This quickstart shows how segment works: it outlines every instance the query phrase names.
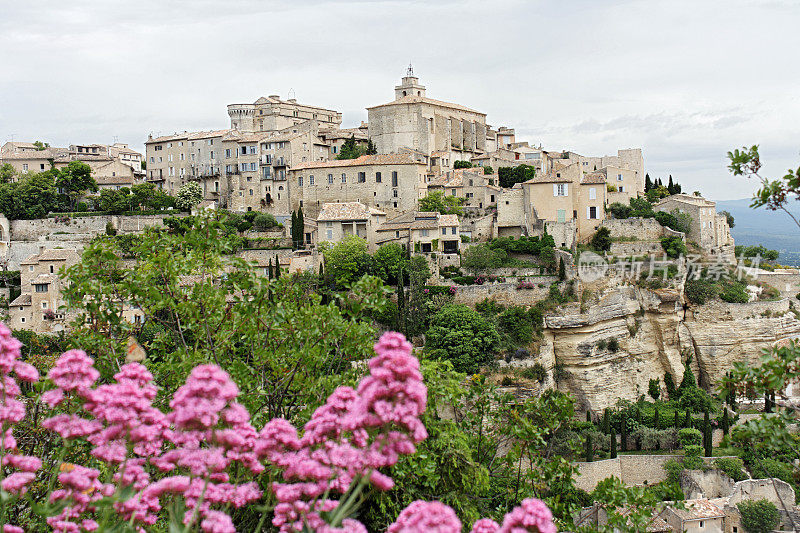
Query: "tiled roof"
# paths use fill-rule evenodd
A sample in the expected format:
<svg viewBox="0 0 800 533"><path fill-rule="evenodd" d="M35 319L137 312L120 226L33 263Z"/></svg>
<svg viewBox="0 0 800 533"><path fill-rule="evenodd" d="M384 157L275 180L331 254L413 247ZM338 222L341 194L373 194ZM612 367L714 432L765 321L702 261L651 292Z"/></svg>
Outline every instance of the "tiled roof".
<svg viewBox="0 0 800 533"><path fill-rule="evenodd" d="M410 164L424 164L414 160L410 154L379 154L377 155L367 155L361 156L355 159L335 160L324 162L306 162L294 167L293 170L320 168L330 168L360 166L375 165Z"/></svg>
<svg viewBox="0 0 800 533"><path fill-rule="evenodd" d="M423 103L436 106L465 111L485 116L486 114L461 105L433 99L425 97L409 95L384 104L368 107L367 110L372 109L389 106L398 105L405 105L419 103Z"/></svg>
<svg viewBox="0 0 800 533"><path fill-rule="evenodd" d="M717 506L707 499L696 499L694 500L688 500L684 501L684 509L673 508L670 510L683 520L695 520L717 518L724 517L723 511Z"/></svg>
<svg viewBox="0 0 800 533"><path fill-rule="evenodd" d="M715 207L715 202L705 199L704 197L684 194L676 194L665 198L656 203L655 207L670 201L674 201L692 204L707 207Z"/></svg>
<svg viewBox="0 0 800 533"><path fill-rule="evenodd" d="M347 139L354 137L358 140L367 140L368 136L364 131L359 128L351 128L347 129L341 129L319 130L319 136L328 139Z"/></svg>
<svg viewBox="0 0 800 533"><path fill-rule="evenodd" d="M602 184L606 182L606 175L601 172L593 172L588 174L587 174L582 178L581 183L584 184Z"/></svg>
<svg viewBox="0 0 800 533"><path fill-rule="evenodd" d="M214 130L191 132L176 133L172 135L162 136L147 140L144 144L149 144L177 140L191 140L204 139L214 137L220 137L232 131L231 129L226 129L222 130Z"/></svg>
<svg viewBox="0 0 800 533"><path fill-rule="evenodd" d="M558 176L556 172L551 172L547 174L542 176L536 176L530 180L523 182L527 184L548 183L572 183L570 179L564 175Z"/></svg>
<svg viewBox="0 0 800 533"><path fill-rule="evenodd" d="M38 261L56 261L60 260L62 261L70 259L77 259L78 255L77 251L72 249L45 249L38 256Z"/></svg>
<svg viewBox="0 0 800 533"><path fill-rule="evenodd" d="M31 305L31 301L32 301L30 292L29 293L21 294L8 305L12 306L16 306Z"/></svg>
<svg viewBox="0 0 800 533"><path fill-rule="evenodd" d="M359 202L344 202L340 203L324 203L316 222L325 221L365 220L372 215L384 215L385 213L376 209L367 206Z"/></svg>
<svg viewBox="0 0 800 533"><path fill-rule="evenodd" d="M455 226L459 225L459 220L458 215L454 214L448 214L444 215L439 215L439 225L444 226Z"/></svg>

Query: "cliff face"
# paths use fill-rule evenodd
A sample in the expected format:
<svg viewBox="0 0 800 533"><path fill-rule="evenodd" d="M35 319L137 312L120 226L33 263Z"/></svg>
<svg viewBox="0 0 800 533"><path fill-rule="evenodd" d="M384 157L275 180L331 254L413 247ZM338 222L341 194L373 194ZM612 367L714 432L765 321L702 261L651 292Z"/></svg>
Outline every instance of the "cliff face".
<svg viewBox="0 0 800 533"><path fill-rule="evenodd" d="M559 389L572 393L582 407L600 410L613 405L619 397L633 401L648 393L649 379L662 378L669 371L679 384L683 373L682 352L694 353L693 365L701 385L713 387L735 361L756 362L762 350L780 339L800 337L800 322L789 310L789 301L730 304L719 301L685 310L680 289L649 290L630 285L601 290L593 304L584 306L583 313L577 304L545 318L545 341L540 355L546 366L551 363ZM617 347L609 340L616 339Z"/></svg>

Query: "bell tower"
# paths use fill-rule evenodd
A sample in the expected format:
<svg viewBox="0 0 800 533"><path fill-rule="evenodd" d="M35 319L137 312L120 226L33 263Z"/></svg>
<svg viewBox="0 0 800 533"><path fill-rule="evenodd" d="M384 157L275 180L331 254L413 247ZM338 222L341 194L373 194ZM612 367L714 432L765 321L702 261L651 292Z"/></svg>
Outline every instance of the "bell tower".
<svg viewBox="0 0 800 533"><path fill-rule="evenodd" d="M407 96L425 97L425 86L421 85L418 78L414 74L412 66L410 62L405 76L403 77L400 85L395 87L395 95L396 101Z"/></svg>

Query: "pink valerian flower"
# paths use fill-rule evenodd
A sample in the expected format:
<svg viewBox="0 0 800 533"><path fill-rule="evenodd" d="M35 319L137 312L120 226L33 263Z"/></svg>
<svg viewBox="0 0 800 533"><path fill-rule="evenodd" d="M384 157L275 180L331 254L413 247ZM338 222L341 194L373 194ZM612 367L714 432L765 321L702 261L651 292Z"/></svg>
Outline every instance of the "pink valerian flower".
<svg viewBox="0 0 800 533"><path fill-rule="evenodd" d="M74 392L81 396L87 393L99 377L99 372L92 366L94 361L81 350L69 350L61 355L53 367L48 374L49 379L60 389L66 392Z"/></svg>
<svg viewBox="0 0 800 533"><path fill-rule="evenodd" d="M18 360L21 355L21 343L13 337L8 327L0 322L0 386L2 390L0 396L0 443L2 451L2 465L19 470L6 476L0 484L3 490L14 495L22 495L27 491L28 485L35 479L35 472L41 468L41 459L16 454L17 442L13 435L13 425L25 417L25 405L17 397L22 393L14 377L24 382L36 382L39 377L38 371L31 365ZM17 526L8 526L11 530Z"/></svg>
<svg viewBox="0 0 800 533"><path fill-rule="evenodd" d="M499 533L522 533L526 532L541 533L556 533L557 529L553 522L552 514L549 508L541 500L530 498L522 501L521 504L506 515Z"/></svg>
<svg viewBox="0 0 800 533"><path fill-rule="evenodd" d="M214 365L203 365L194 368L184 385L177 390L170 404L172 410L164 420L173 427L164 429L163 438L175 447L150 458L150 463L163 472L174 472L176 474L144 487L134 498L118 506L118 512L129 519L133 517L141 523L150 524L155 522L160 506L159 498L165 494L182 495L187 507L186 521L191 520L196 508L202 531L233 531L230 519L225 513L211 509L212 505L229 505L238 508L261 498L261 492L255 483L236 485L229 483L228 467L236 461L256 475L264 470L255 449L259 435L250 424L250 416L246 409L235 401L239 391L226 372ZM130 371L125 379L147 383L149 375ZM182 472L188 472L192 478L185 476Z"/></svg>
<svg viewBox="0 0 800 533"><path fill-rule="evenodd" d="M8 524L4 524L6 525L3 525L3 533L24 533L24 530L20 527Z"/></svg>
<svg viewBox="0 0 800 533"><path fill-rule="evenodd" d="M426 532L439 533L460 533L462 525L454 511L448 506L437 501L429 502L417 500L404 509L393 524L387 529L387 533L422 533Z"/></svg>
<svg viewBox="0 0 800 533"><path fill-rule="evenodd" d="M417 360L411 354L411 345L399 333L385 333L375 346L376 355L369 363L370 374L362 379L357 389L339 387L329 397L326 403L315 411L305 427L303 437L298 439L297 432L288 422L279 419L269 422L262 431L255 449L258 454L283 470L283 476L287 483L274 483L273 488L279 503L275 508L273 523L285 532L298 531L306 527L328 527L320 516L319 499L325 493L346 493L353 483L365 478L378 490L389 490L393 485L392 479L377 470L393 466L402 454L414 453L416 444L428 436L419 418L426 408L427 394ZM336 506L338 502L330 500L324 504ZM357 527L354 520L349 527Z"/></svg>
<svg viewBox="0 0 800 533"><path fill-rule="evenodd" d="M66 507L58 515L47 518L47 523L58 533L71 533L82 529L90 531L98 527L92 519L80 519L82 514L92 509L92 503L102 498L113 495L116 489L112 484L104 484L99 481L99 470L71 464L63 463L61 467L61 472L58 476L58 480L64 488L53 491L50 495L50 502L66 502Z"/></svg>
<svg viewBox="0 0 800 533"><path fill-rule="evenodd" d="M497 533L500 529L500 525L493 520L486 518L478 520L474 523L472 528L471 533Z"/></svg>

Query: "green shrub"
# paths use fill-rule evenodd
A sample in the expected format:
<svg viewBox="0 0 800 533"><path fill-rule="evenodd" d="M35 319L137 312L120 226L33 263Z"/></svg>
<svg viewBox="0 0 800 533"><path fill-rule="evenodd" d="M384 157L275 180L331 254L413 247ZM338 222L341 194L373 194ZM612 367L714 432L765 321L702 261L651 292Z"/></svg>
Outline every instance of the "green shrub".
<svg viewBox="0 0 800 533"><path fill-rule="evenodd" d="M545 381L546 377L546 371L542 364L537 362L533 366L523 369L520 374L523 378L530 379L537 381L541 383ZM596 442L600 442L599 440Z"/></svg>
<svg viewBox="0 0 800 533"><path fill-rule="evenodd" d="M253 218L252 222L255 229L262 231L273 228L273 227L277 226L277 221L273 215L268 213L257 213Z"/></svg>
<svg viewBox="0 0 800 533"><path fill-rule="evenodd" d="M527 311L523 307L515 306L501 313L498 317L498 324L502 332L508 336L512 343L519 345L531 342L533 335L533 326L530 321Z"/></svg>
<svg viewBox="0 0 800 533"><path fill-rule="evenodd" d="M759 500L746 500L736 504L741 516L741 523L747 533L768 533L777 528L780 520L780 514L776 506L764 498Z"/></svg>
<svg viewBox="0 0 800 533"><path fill-rule="evenodd" d="M702 305L717 295L716 284L711 280L703 278L686 280L685 289L685 293L688 300L693 303Z"/></svg>
<svg viewBox="0 0 800 533"><path fill-rule="evenodd" d="M617 339L618 338L612 337L608 342L608 348L612 353L616 353L619 349L619 343Z"/></svg>
<svg viewBox="0 0 800 533"><path fill-rule="evenodd" d="M684 468L691 470L696 470L703 469L704 465L704 462L702 458L703 447L699 445L688 445L684 447L684 455L683 464ZM702 440L702 433L701 438Z"/></svg>
<svg viewBox="0 0 800 533"><path fill-rule="evenodd" d="M738 281L729 281L723 285L723 289L719 297L726 302L735 303L747 303L749 300L749 295L745 283Z"/></svg>
<svg viewBox="0 0 800 533"><path fill-rule="evenodd" d="M743 461L737 457L722 457L724 458L719 458L714 461L714 466L725 473L735 481L741 481L748 478L743 469Z"/></svg>
<svg viewBox="0 0 800 533"><path fill-rule="evenodd" d="M606 251L610 250L612 242L609 229L605 227L600 227L595 233L592 238L590 242L591 247L595 250L600 251Z"/></svg>
<svg viewBox="0 0 800 533"><path fill-rule="evenodd" d="M700 447L702 443L703 437L702 432L696 429L692 428L684 428L679 430L677 436L678 442L681 446L685 448L688 446L696 446Z"/></svg>
<svg viewBox="0 0 800 533"><path fill-rule="evenodd" d="M677 258L681 256L685 256L688 252L686 246L681 237L675 236L669 236L661 239L661 244L667 256L671 258Z"/></svg>

